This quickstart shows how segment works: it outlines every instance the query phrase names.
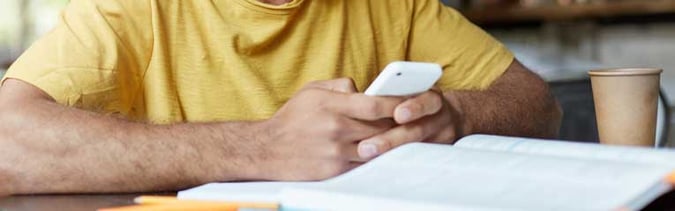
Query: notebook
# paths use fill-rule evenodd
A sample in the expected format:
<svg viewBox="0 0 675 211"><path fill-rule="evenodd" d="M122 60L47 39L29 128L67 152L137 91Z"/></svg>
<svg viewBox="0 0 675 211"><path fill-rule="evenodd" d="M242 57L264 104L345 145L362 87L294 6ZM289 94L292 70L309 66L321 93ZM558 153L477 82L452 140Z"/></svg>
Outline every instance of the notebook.
<svg viewBox="0 0 675 211"><path fill-rule="evenodd" d="M307 210L636 210L642 208L661 195L671 190L675 182L675 154L673 150L591 144L483 135L473 135L461 139L454 145L444 145L425 143L414 143L401 146L353 170L328 180L313 182L261 182L213 183L178 192L179 199L250 201L255 202L279 202L283 208Z"/></svg>

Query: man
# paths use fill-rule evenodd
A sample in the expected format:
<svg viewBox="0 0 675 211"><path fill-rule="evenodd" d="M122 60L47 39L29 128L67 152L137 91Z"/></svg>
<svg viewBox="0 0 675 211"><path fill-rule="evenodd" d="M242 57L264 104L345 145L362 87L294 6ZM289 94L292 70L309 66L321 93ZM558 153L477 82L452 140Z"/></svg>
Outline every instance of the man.
<svg viewBox="0 0 675 211"><path fill-rule="evenodd" d="M24 53L8 72L0 90L0 177L10 194L89 192L119 192L173 190L216 181L263 180L320 180L340 174L398 146L415 140L450 144L462 136L477 133L546 137L554 136L559 125L560 112L545 83L515 60L509 51L488 35L436 0L223 0L201 1L164 0L73 0L65 10L58 26ZM410 98L372 97L359 94L385 65L396 60L435 62L444 66L444 75L436 89Z"/></svg>

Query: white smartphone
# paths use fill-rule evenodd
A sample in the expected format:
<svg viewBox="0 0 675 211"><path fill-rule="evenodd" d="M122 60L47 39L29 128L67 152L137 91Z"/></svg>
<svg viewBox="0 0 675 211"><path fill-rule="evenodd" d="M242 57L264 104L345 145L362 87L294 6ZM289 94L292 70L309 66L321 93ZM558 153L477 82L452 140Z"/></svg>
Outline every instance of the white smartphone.
<svg viewBox="0 0 675 211"><path fill-rule="evenodd" d="M384 69L365 91L364 95L375 96L409 96L422 93L428 91L440 78L442 74L442 67L438 64L432 63L412 62L396 61L387 65Z"/></svg>

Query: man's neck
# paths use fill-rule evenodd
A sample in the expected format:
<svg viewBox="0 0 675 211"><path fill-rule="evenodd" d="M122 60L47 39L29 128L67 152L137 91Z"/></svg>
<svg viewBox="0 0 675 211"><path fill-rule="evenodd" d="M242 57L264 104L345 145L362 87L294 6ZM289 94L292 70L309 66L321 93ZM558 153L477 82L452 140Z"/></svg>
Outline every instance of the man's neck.
<svg viewBox="0 0 675 211"><path fill-rule="evenodd" d="M288 3L292 1L293 0L259 0L260 2L273 5L278 5L276 6Z"/></svg>

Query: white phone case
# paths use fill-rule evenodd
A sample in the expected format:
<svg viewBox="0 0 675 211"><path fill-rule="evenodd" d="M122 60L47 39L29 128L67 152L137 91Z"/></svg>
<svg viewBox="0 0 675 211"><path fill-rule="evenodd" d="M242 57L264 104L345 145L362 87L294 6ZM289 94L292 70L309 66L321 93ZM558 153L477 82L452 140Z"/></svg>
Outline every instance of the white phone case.
<svg viewBox="0 0 675 211"><path fill-rule="evenodd" d="M374 96L408 96L422 93L429 90L442 75L442 69L440 65L433 63L411 62L396 61L387 65L384 69L365 91L365 95Z"/></svg>

